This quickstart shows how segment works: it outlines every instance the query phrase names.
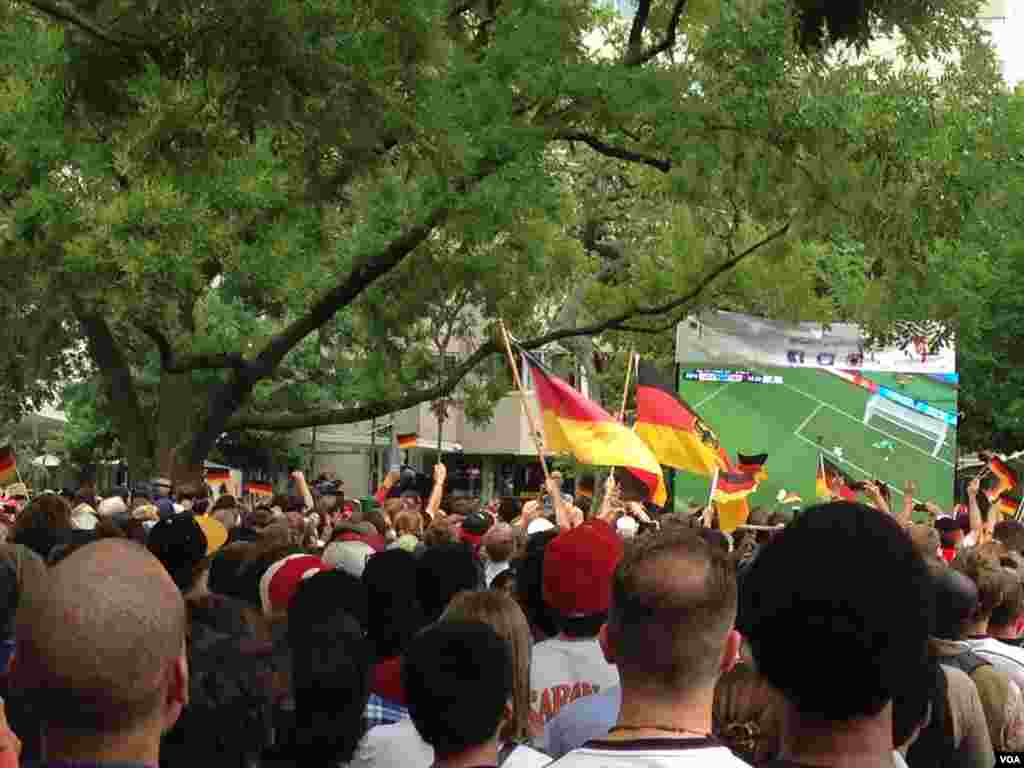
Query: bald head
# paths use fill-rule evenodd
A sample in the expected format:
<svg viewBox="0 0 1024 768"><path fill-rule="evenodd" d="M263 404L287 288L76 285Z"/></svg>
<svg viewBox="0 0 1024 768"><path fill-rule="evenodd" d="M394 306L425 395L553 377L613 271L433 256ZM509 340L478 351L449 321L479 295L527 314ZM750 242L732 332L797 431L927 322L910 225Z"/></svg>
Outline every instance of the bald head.
<svg viewBox="0 0 1024 768"><path fill-rule="evenodd" d="M19 686L31 695L43 720L54 728L92 733L119 733L159 716L177 665L184 652L186 620L184 604L180 592L160 562L137 543L122 539L107 539L82 547L50 570L39 600L34 600L19 617L15 673Z"/></svg>

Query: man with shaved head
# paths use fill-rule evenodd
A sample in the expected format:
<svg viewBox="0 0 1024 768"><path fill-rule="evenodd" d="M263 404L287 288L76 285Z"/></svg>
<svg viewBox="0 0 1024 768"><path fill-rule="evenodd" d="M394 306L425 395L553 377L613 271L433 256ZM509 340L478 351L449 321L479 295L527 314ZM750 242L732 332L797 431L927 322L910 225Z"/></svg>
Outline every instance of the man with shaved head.
<svg viewBox="0 0 1024 768"><path fill-rule="evenodd" d="M702 539L695 530L681 529L645 534L629 546L614 573L607 624L601 629L601 645L607 659L617 666L621 682L621 700L617 720L606 736L573 750L551 765L560 768L585 768L603 766L700 766L704 768L744 768L748 766L711 735L714 688L720 675L734 666L740 642L734 627L737 608L737 583L726 554Z"/></svg>
<svg viewBox="0 0 1024 768"><path fill-rule="evenodd" d="M52 568L39 596L19 615L13 673L15 685L31 700L44 728L44 765L86 763L90 765L149 766L158 765L161 735L176 722L188 699L188 674L185 643L186 617L182 595L160 562L142 547L126 539L105 539L81 548Z"/></svg>

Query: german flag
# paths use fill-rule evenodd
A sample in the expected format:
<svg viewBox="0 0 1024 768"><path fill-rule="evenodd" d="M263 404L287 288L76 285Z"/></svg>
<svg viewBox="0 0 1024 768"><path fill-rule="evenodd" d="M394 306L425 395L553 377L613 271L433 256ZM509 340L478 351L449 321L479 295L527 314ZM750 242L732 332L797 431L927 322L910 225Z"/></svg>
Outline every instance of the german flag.
<svg viewBox="0 0 1024 768"><path fill-rule="evenodd" d="M856 501L857 493L850 487L853 482L851 478L833 462L820 453L816 481L816 491L819 498L827 498L832 496L832 487L837 478L840 482L838 493L841 498L848 501Z"/></svg>
<svg viewBox="0 0 1024 768"><path fill-rule="evenodd" d="M1016 472L1004 461L998 456L991 454L988 458L988 469L996 480L996 484L985 492L991 502L1000 498L1005 492L1010 491L1017 487L1020 481Z"/></svg>
<svg viewBox="0 0 1024 768"><path fill-rule="evenodd" d="M717 507L719 520L719 528L722 532L731 534L740 526L746 524L749 518L750 510L747 497L757 489L758 482L753 475L739 472L722 472L718 474L712 494L712 498Z"/></svg>
<svg viewBox="0 0 1024 768"><path fill-rule="evenodd" d="M717 471L732 471L732 466L714 431L666 383L655 367L646 363L640 363L637 380L637 418L634 428L637 434L650 448L661 464L709 477Z"/></svg>
<svg viewBox="0 0 1024 768"><path fill-rule="evenodd" d="M746 498L758 488L758 482L753 475L739 472L719 472L712 498L716 501L725 502Z"/></svg>
<svg viewBox="0 0 1024 768"><path fill-rule="evenodd" d="M735 471L753 476L759 483L768 479L768 473L764 466L768 458L768 453L752 455L738 453Z"/></svg>
<svg viewBox="0 0 1024 768"><path fill-rule="evenodd" d="M399 448L403 450L414 448L418 446L418 437L417 433L409 433L405 434L399 434L397 437L397 443Z"/></svg>
<svg viewBox="0 0 1024 768"><path fill-rule="evenodd" d="M620 466L626 469L644 484L652 501L660 507L667 501L667 491L658 460L636 433L620 423L597 404L584 397L567 383L549 373L538 360L524 352L525 359L530 366L534 385L541 413L547 449L555 453L571 453L580 463L601 466Z"/></svg>
<svg viewBox="0 0 1024 768"><path fill-rule="evenodd" d="M12 446L8 445L0 448L0 485L6 485L14 482L17 478L17 464L15 452Z"/></svg>
<svg viewBox="0 0 1024 768"><path fill-rule="evenodd" d="M219 485L229 481L231 477L230 469L212 468L207 470L206 475L206 480L209 485Z"/></svg>
<svg viewBox="0 0 1024 768"><path fill-rule="evenodd" d="M272 497L274 494L272 485L268 483L258 482L254 482L250 483L247 483L244 488L244 493L266 498Z"/></svg>
<svg viewBox="0 0 1024 768"><path fill-rule="evenodd" d="M1006 492L1000 496L996 505L1004 519L1016 519L1021 508L1022 500L1021 496Z"/></svg>

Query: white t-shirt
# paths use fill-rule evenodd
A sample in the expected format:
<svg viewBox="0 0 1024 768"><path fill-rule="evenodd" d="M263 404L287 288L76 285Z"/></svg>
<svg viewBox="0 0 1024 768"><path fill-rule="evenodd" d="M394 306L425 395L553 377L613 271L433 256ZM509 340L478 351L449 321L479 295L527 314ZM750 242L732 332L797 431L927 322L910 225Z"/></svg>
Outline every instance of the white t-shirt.
<svg viewBox="0 0 1024 768"><path fill-rule="evenodd" d="M495 563L488 560L485 565L485 576L486 584L489 588L494 578L501 573L509 569L510 563L507 561Z"/></svg>
<svg viewBox="0 0 1024 768"><path fill-rule="evenodd" d="M596 638L576 639L557 637L539 643L533 647L531 670L531 718L540 725L552 719L562 707L581 697L589 695L619 684L618 670L606 661Z"/></svg>
<svg viewBox="0 0 1024 768"><path fill-rule="evenodd" d="M664 739L642 739L626 741L594 741L583 747L572 751L562 758L552 763L551 768L666 768L749 768L749 764L737 757L725 746L713 738L688 738L680 739L668 738Z"/></svg>
<svg viewBox="0 0 1024 768"><path fill-rule="evenodd" d="M1004 673L1024 691L1024 649L1013 646L994 638L986 638L982 639L970 639L965 641L968 647L986 661L990 663L998 670Z"/></svg>
<svg viewBox="0 0 1024 768"><path fill-rule="evenodd" d="M422 739L412 720L407 719L394 724L376 726L367 732L348 768L430 768L434 763L434 749ZM519 745L508 755L500 768L542 768L552 762L550 757L527 746Z"/></svg>

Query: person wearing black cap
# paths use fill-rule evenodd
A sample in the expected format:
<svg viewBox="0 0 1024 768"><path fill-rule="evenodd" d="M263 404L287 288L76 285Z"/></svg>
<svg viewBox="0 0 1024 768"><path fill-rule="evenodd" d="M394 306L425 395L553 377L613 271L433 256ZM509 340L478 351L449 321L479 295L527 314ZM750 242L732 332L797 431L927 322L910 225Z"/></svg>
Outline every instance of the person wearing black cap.
<svg viewBox="0 0 1024 768"><path fill-rule="evenodd" d="M191 515L176 515L158 522L151 530L147 542L148 549L165 567L175 583L183 593L187 593L194 587L200 573L199 566L207 556L207 539L202 529Z"/></svg>

